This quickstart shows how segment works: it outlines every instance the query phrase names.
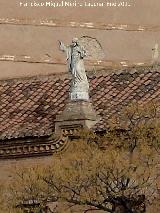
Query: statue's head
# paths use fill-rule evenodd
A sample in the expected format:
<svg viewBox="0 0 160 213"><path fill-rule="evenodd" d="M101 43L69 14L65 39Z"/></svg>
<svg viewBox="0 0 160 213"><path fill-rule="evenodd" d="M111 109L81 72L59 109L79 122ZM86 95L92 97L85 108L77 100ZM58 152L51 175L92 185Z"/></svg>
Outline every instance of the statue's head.
<svg viewBox="0 0 160 213"><path fill-rule="evenodd" d="M157 42L155 45L155 49L158 50L158 46L159 46Z"/></svg>
<svg viewBox="0 0 160 213"><path fill-rule="evenodd" d="M73 38L72 41L73 46L76 46L78 43L78 38Z"/></svg>

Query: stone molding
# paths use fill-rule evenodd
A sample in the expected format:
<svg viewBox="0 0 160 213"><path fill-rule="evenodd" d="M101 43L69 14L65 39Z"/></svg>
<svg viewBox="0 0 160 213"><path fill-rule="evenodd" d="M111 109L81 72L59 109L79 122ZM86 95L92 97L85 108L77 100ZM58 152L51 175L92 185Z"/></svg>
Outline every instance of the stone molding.
<svg viewBox="0 0 160 213"><path fill-rule="evenodd" d="M27 139L19 140L15 140L4 142L0 145L0 160L5 159L25 158L31 157L46 156L59 152L65 149L69 143L71 137L77 133L80 126L66 126L68 127L62 126L61 129L61 133L56 135L56 134L51 135L53 136L48 137L44 137Z"/></svg>
<svg viewBox="0 0 160 213"><path fill-rule="evenodd" d="M66 105L62 113L61 114L56 116L55 125L55 131L57 134L62 131L62 129L65 125L65 129L70 129L72 125L73 128L78 127L78 129L80 128L84 128L91 129L100 119L93 107L91 102L88 100L89 101L83 100L70 100Z"/></svg>

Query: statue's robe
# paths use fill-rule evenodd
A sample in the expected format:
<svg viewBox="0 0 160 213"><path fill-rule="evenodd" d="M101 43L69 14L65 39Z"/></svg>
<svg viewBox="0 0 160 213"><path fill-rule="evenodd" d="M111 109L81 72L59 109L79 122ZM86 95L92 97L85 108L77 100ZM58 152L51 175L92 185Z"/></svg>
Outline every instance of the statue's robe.
<svg viewBox="0 0 160 213"><path fill-rule="evenodd" d="M73 46L74 45L66 46L62 43L61 42L60 49L66 53L66 58L68 66L69 73L70 71L71 73L73 78L72 81L72 89L76 89L79 91L88 91L89 87L89 86L85 70L83 59L85 56L85 52L79 45Z"/></svg>

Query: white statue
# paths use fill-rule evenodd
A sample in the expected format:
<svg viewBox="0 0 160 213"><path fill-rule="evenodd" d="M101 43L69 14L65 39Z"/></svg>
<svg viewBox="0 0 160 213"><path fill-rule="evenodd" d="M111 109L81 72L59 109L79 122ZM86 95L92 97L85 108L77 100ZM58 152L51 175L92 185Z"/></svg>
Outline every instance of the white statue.
<svg viewBox="0 0 160 213"><path fill-rule="evenodd" d="M83 58L86 56L86 53L83 47L79 45L78 38L74 38L72 41L72 44L70 45L65 46L60 40L59 42L60 46L60 50L66 53L66 58L69 72L71 72L72 76L72 81L70 94L71 100L88 100L89 98L89 85L86 74L84 64Z"/></svg>
<svg viewBox="0 0 160 213"><path fill-rule="evenodd" d="M152 63L154 63L158 62L159 54L159 46L157 42L152 50Z"/></svg>

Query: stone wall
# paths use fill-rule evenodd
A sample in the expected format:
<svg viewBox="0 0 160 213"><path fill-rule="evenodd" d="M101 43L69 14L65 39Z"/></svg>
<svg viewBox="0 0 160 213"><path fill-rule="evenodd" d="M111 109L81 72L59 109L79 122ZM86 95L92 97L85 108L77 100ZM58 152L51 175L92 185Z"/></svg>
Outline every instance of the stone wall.
<svg viewBox="0 0 160 213"><path fill-rule="evenodd" d="M13 174L15 171L16 168L18 172L18 168L26 167L32 167L37 165L41 165L43 166L51 163L53 159L53 157L51 156L47 156L45 157L28 158L26 159L27 158L4 160L0 160L0 183L4 183L5 181L9 182L7 181L11 180L14 175Z"/></svg>

